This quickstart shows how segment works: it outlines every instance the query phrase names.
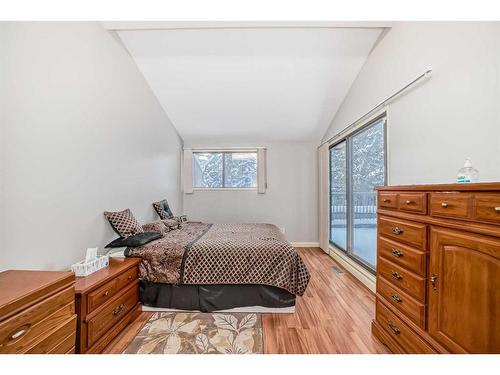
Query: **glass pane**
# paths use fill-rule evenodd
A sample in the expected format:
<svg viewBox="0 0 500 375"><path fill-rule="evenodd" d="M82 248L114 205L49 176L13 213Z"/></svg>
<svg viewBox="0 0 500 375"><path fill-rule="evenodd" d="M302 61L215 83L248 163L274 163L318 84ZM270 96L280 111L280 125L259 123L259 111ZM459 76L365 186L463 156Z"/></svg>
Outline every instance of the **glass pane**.
<svg viewBox="0 0 500 375"><path fill-rule="evenodd" d="M346 154L346 142L344 141L330 148L330 241L339 247L345 250L347 249L347 205Z"/></svg>
<svg viewBox="0 0 500 375"><path fill-rule="evenodd" d="M375 267L376 263L376 193L372 190L376 186L384 185L385 181L385 149L384 124L385 120L382 119L365 130L353 136L351 145L352 153L352 221L353 235L352 254L360 258L370 266Z"/></svg>
<svg viewBox="0 0 500 375"><path fill-rule="evenodd" d="M193 187L212 188L223 188L223 153L193 153Z"/></svg>
<svg viewBox="0 0 500 375"><path fill-rule="evenodd" d="M257 153L225 153L225 164L224 179L225 187L232 188L251 188L257 186Z"/></svg>

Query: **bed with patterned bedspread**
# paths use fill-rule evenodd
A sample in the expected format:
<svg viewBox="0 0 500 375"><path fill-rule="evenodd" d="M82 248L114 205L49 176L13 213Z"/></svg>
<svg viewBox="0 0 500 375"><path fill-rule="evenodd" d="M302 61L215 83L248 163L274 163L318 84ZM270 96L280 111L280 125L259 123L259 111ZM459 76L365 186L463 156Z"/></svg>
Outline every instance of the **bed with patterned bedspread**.
<svg viewBox="0 0 500 375"><path fill-rule="evenodd" d="M145 283L180 285L260 285L278 288L300 297L304 294L310 278L310 274L300 256L275 225L267 224L222 224L186 223L181 228L169 232L159 239L139 247L127 249L126 255L130 257L139 257L143 260L140 265L140 279Z"/></svg>

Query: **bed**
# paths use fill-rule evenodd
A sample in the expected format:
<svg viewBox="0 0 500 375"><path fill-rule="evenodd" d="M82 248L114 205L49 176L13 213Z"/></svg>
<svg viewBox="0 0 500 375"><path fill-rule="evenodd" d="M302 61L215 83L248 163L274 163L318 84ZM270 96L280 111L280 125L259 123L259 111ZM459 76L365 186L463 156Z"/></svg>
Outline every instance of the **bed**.
<svg viewBox="0 0 500 375"><path fill-rule="evenodd" d="M269 224L224 224L184 223L181 228L168 232L161 238L139 247L127 248L125 255L129 257L140 257L142 261L139 267L140 277L140 297L144 306L155 308L194 310L207 312L254 306L269 308L289 308L295 305L296 296L303 296L311 275L299 255L276 226Z"/></svg>

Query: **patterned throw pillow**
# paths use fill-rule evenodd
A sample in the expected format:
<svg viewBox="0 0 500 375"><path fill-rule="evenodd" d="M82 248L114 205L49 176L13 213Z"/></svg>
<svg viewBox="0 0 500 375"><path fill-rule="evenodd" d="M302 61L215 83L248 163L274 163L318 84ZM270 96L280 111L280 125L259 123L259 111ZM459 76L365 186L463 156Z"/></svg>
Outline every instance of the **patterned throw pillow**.
<svg viewBox="0 0 500 375"><path fill-rule="evenodd" d="M170 230L168 226L167 226L160 220L142 225L142 229L146 232L157 232L163 234L167 233Z"/></svg>
<svg viewBox="0 0 500 375"><path fill-rule="evenodd" d="M165 199L158 202L153 202L153 206L155 210L158 214L161 220L162 219L169 219L173 217L173 214L170 208L166 199Z"/></svg>
<svg viewBox="0 0 500 375"><path fill-rule="evenodd" d="M122 237L125 238L138 233L143 233L144 231L141 226L135 218L129 208L125 210L120 212L104 212L105 216L117 234Z"/></svg>

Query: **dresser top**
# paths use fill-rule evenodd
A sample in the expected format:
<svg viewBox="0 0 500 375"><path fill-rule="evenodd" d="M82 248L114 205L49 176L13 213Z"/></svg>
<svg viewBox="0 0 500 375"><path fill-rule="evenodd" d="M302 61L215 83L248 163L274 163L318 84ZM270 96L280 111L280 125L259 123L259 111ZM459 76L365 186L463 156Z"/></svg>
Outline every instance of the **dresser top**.
<svg viewBox="0 0 500 375"><path fill-rule="evenodd" d="M68 286L74 282L75 277L72 272L42 271L16 270L9 270L0 273L0 320L2 320L25 306L30 305L35 303L56 291Z"/></svg>
<svg viewBox="0 0 500 375"><path fill-rule="evenodd" d="M110 258L109 266L84 277L76 277L75 290L76 294L83 294L88 292L113 279L121 273L132 267L137 266L141 262L141 258Z"/></svg>
<svg viewBox="0 0 500 375"><path fill-rule="evenodd" d="M380 191L500 191L500 182L486 182L484 183L466 183L440 184L418 185L383 186L379 186L374 189Z"/></svg>

